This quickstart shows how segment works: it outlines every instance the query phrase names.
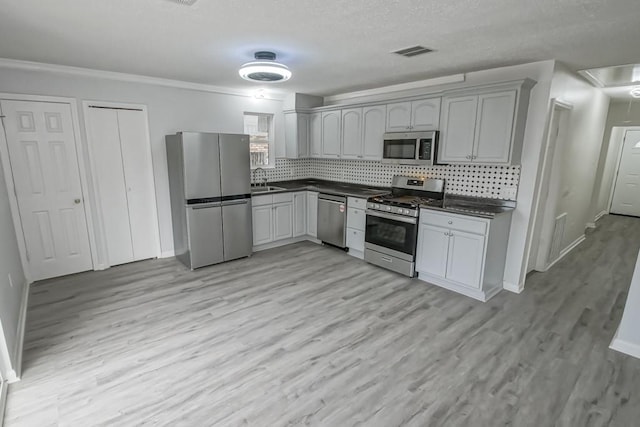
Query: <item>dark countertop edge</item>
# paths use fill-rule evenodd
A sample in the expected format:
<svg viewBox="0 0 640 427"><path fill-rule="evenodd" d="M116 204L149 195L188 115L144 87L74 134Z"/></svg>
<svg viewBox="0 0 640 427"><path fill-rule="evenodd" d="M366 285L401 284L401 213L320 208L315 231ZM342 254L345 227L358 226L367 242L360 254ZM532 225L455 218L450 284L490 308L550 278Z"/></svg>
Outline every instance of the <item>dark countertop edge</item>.
<svg viewBox="0 0 640 427"><path fill-rule="evenodd" d="M378 195L385 194L391 192L390 188L383 188L371 186L366 186L359 184L352 184L343 182L318 180L318 184L312 184L300 182L305 180L294 180L290 181L282 181L270 182L266 185L285 188L282 190L278 190L266 192L256 192L252 193L252 197L263 195L276 194L301 191L312 191L322 193L367 199L367 198ZM353 187L353 189L335 188L331 188L332 184L335 185Z"/></svg>
<svg viewBox="0 0 640 427"><path fill-rule="evenodd" d="M487 219L492 219L500 215L501 215L513 212L516 209L512 207L503 207L501 212L466 211L464 210L454 209L447 207L441 207L422 205L419 208L454 214L477 217Z"/></svg>

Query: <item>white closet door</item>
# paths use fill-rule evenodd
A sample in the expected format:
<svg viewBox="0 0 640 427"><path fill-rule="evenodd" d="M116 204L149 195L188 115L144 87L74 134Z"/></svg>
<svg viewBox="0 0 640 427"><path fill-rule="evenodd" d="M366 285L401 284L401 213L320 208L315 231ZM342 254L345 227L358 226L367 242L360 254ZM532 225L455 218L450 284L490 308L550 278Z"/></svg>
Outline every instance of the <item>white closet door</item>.
<svg viewBox="0 0 640 427"><path fill-rule="evenodd" d="M154 193L154 183L150 148L148 143L149 137L147 133L146 116L143 111L131 110L116 110L118 119L120 140L122 153L122 160L128 205L128 210L133 256L133 260L139 260L157 257L157 226L155 218L156 208Z"/></svg>
<svg viewBox="0 0 640 427"><path fill-rule="evenodd" d="M123 165L119 131L117 110L101 108L89 108L89 129L94 170L98 186L98 199L100 205L103 229L103 235L106 241L107 260L109 265L117 265L133 261L134 257L132 244L126 186Z"/></svg>

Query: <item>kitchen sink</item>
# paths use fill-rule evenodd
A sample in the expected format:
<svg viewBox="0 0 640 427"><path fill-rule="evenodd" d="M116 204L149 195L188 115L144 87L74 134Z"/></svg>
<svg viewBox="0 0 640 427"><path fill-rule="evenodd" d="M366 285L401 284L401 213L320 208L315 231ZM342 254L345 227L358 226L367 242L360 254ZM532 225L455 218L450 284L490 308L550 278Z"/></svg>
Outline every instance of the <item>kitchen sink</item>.
<svg viewBox="0 0 640 427"><path fill-rule="evenodd" d="M285 188L274 186L256 186L251 188L251 192L254 193L264 193L269 192L286 190Z"/></svg>

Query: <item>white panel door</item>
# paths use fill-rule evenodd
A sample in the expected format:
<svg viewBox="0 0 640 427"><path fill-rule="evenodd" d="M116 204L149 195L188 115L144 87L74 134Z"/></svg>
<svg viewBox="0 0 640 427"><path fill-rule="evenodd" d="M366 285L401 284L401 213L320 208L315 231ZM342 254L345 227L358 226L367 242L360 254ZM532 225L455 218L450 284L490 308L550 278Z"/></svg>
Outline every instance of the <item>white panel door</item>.
<svg viewBox="0 0 640 427"><path fill-rule="evenodd" d="M516 90L480 95L478 101L478 107L473 157L473 162L507 164L510 160L514 116L515 112Z"/></svg>
<svg viewBox="0 0 640 427"><path fill-rule="evenodd" d="M273 207L272 205L265 205L263 206L253 206L252 211L253 244L255 246L263 244L270 243L273 239L272 227Z"/></svg>
<svg viewBox="0 0 640 427"><path fill-rule="evenodd" d="M403 102L401 103L388 104L386 110L387 115L386 122L386 128L387 132L405 132L410 130L411 122L411 102Z"/></svg>
<svg viewBox="0 0 640 427"><path fill-rule="evenodd" d="M411 104L411 130L414 131L437 130L439 128L440 108L441 98L433 98L424 100L414 101Z"/></svg>
<svg viewBox="0 0 640 427"><path fill-rule="evenodd" d="M306 221L307 223L307 207L306 192L300 192L298 193L294 193L294 215L293 236L298 237L306 234L307 232Z"/></svg>
<svg viewBox="0 0 640 427"><path fill-rule="evenodd" d="M427 273L438 277L445 278L446 274L449 242L449 230L444 228L421 224L419 229L417 253L416 268L418 271Z"/></svg>
<svg viewBox="0 0 640 427"><path fill-rule="evenodd" d="M92 262L79 170L70 104L1 100L0 105L4 119L11 166L24 236L30 273L34 281L91 270Z"/></svg>
<svg viewBox="0 0 640 427"><path fill-rule="evenodd" d="M625 137L611 207L611 213L635 216L640 216L640 131L627 131Z"/></svg>
<svg viewBox="0 0 640 427"><path fill-rule="evenodd" d="M484 248L485 236L479 235L454 230L450 230L450 235L446 278L464 285L476 288L480 288L484 255Z"/></svg>
<svg viewBox="0 0 640 427"><path fill-rule="evenodd" d="M322 113L315 113L310 115L309 122L309 135L310 157L322 157Z"/></svg>
<svg viewBox="0 0 640 427"><path fill-rule="evenodd" d="M313 237L317 237L317 219L318 197L318 192L307 192L307 234Z"/></svg>
<svg viewBox="0 0 640 427"><path fill-rule="evenodd" d="M341 149L341 111L330 111L322 113L322 156L328 158L339 158Z"/></svg>
<svg viewBox="0 0 640 427"><path fill-rule="evenodd" d="M273 205L273 241L292 238L293 234L293 202L278 204Z"/></svg>
<svg viewBox="0 0 640 427"><path fill-rule="evenodd" d="M383 139L385 131L385 126L386 106L382 105L363 108L362 119L363 117L363 158L367 160L381 160L383 152Z"/></svg>
<svg viewBox="0 0 640 427"><path fill-rule="evenodd" d="M471 161L474 139L478 96L466 96L465 97L445 98L443 105L443 110L442 141L439 148L438 159L440 163L467 163Z"/></svg>
<svg viewBox="0 0 640 427"><path fill-rule="evenodd" d="M106 257L109 265L117 265L133 261L134 258L127 197L127 188L123 166L117 111L113 109L97 108L88 108L88 115L89 124L88 128L89 138L91 145L91 156L93 160L93 173L96 179L98 192L97 196L102 219L103 235L106 248Z"/></svg>
<svg viewBox="0 0 640 427"><path fill-rule="evenodd" d="M133 110L117 110L122 157L126 188L133 255L134 261L152 258L158 256L158 231L156 217L155 191L152 161L147 128L146 115L143 111Z"/></svg>
<svg viewBox="0 0 640 427"><path fill-rule="evenodd" d="M342 110L342 144L341 157L347 159L358 159L363 158L362 123L362 108Z"/></svg>

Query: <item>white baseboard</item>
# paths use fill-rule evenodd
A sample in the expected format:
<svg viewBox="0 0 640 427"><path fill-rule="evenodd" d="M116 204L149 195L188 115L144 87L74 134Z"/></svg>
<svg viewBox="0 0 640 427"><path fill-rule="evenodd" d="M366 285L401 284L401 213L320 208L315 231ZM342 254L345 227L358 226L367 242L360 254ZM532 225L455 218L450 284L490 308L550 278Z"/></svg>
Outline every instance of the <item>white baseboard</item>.
<svg viewBox="0 0 640 427"><path fill-rule="evenodd" d="M4 381L0 381L0 426L4 425L4 416L6 404L7 391L8 387L8 383Z"/></svg>
<svg viewBox="0 0 640 427"><path fill-rule="evenodd" d="M596 222L603 217L603 216L608 214L608 211L606 210L604 210L602 211L596 215L594 219L594 223Z"/></svg>
<svg viewBox="0 0 640 427"><path fill-rule="evenodd" d="M503 281L503 289L514 293L519 294L523 292L524 288L524 284L522 283L517 285L509 282Z"/></svg>
<svg viewBox="0 0 640 427"><path fill-rule="evenodd" d="M549 270L551 268L557 263L561 260L576 247L586 239L586 236L583 234L573 242L560 252L560 254L558 258L552 262L543 270L541 271L545 272Z"/></svg>
<svg viewBox="0 0 640 427"><path fill-rule="evenodd" d="M165 251L161 252L160 257L161 258L170 258L175 256L175 251L173 250L168 250L170 251Z"/></svg>
<svg viewBox="0 0 640 427"><path fill-rule="evenodd" d="M15 360L15 365L13 371L13 375L6 380L11 383L19 381L22 371L22 363L24 343L24 337L26 328L27 312L30 289L30 284L26 283L23 286L23 291L18 322L17 339L16 347L14 350L13 360Z"/></svg>
<svg viewBox="0 0 640 427"><path fill-rule="evenodd" d="M631 356L640 359L640 345L632 343L622 340L618 338L616 332L616 335L608 348Z"/></svg>
<svg viewBox="0 0 640 427"><path fill-rule="evenodd" d="M304 241L313 241L318 242L314 239L312 237L307 235L302 236L288 239L280 240L269 243L263 244L264 245L253 246L252 251L257 252L287 245Z"/></svg>
<svg viewBox="0 0 640 427"><path fill-rule="evenodd" d="M586 224L586 228L593 229L597 228L596 227L596 223L594 222L590 222Z"/></svg>

